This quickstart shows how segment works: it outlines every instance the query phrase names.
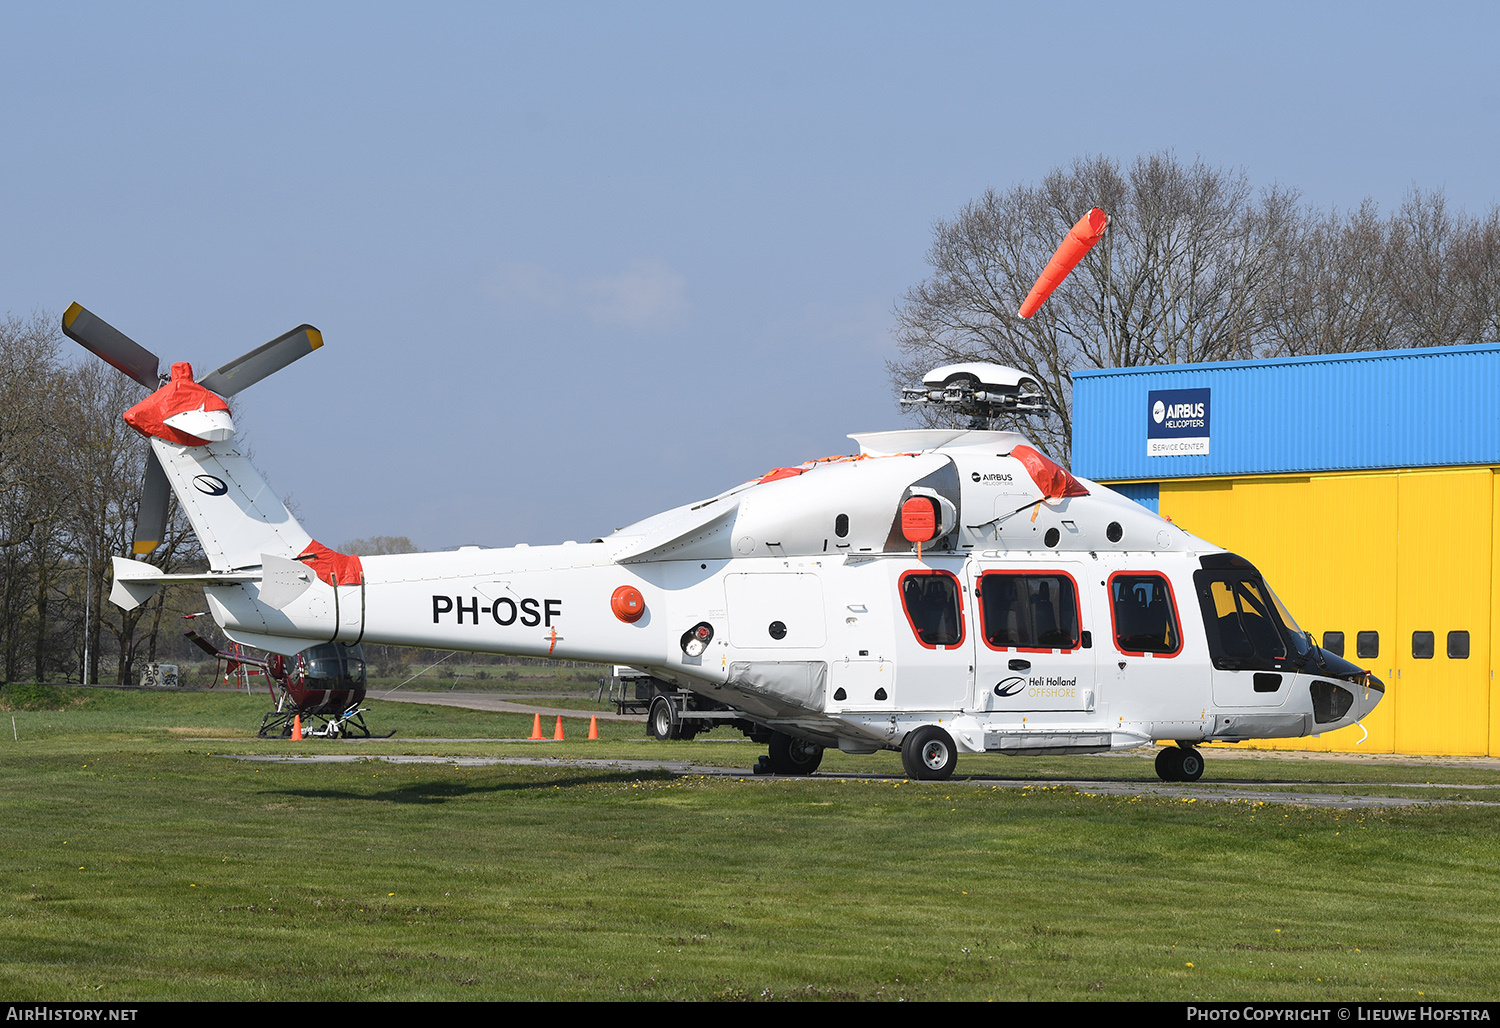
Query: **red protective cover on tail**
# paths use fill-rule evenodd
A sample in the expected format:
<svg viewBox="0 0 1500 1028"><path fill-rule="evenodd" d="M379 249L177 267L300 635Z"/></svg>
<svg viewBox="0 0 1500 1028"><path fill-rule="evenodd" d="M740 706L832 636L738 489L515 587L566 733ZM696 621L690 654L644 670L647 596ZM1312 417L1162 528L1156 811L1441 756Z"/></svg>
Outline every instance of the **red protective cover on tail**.
<svg viewBox="0 0 1500 1028"><path fill-rule="evenodd" d="M1051 499L1088 495L1088 490L1066 469L1035 449L1024 445L1016 445L1009 454L1021 462L1045 497Z"/></svg>
<svg viewBox="0 0 1500 1028"><path fill-rule="evenodd" d="M228 411L228 405L222 398L194 382L191 365L186 362L173 363L171 380L149 396L125 412L122 418L135 430L148 437L156 437L184 446L208 446L208 441L188 434L165 424L166 419L184 412L201 408L207 411Z"/></svg>
<svg viewBox="0 0 1500 1028"><path fill-rule="evenodd" d="M1107 225L1108 218L1100 208L1093 208L1074 225L1045 268L1018 311L1020 318L1028 318L1036 311L1088 251L1102 236Z"/></svg>
<svg viewBox="0 0 1500 1028"><path fill-rule="evenodd" d="M331 576L336 574L338 586L359 585L363 580L362 564L359 556L343 554L326 547L313 540L302 555L297 558L314 571L321 580L334 585Z"/></svg>

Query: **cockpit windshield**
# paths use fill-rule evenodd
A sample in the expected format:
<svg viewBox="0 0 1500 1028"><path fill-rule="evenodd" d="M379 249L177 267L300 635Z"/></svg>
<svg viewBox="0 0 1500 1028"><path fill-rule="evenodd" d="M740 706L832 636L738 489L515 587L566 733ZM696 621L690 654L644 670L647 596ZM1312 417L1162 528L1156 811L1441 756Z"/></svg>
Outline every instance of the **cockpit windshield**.
<svg viewBox="0 0 1500 1028"><path fill-rule="evenodd" d="M334 686L325 685L317 687L325 688L364 687L366 672L362 649L358 644L351 645L328 643L313 647L303 652L307 675L313 679L337 680L345 684Z"/></svg>

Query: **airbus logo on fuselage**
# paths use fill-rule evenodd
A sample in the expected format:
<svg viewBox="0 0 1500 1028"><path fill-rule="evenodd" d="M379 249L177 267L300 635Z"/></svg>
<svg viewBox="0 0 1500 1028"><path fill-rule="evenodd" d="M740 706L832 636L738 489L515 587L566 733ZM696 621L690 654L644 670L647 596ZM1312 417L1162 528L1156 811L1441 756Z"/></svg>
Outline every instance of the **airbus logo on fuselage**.
<svg viewBox="0 0 1500 1028"><path fill-rule="evenodd" d="M1008 473L1000 473L982 474L976 471L971 474L971 478L973 482L978 483L984 482L991 483L1008 483L1012 481L1012 475Z"/></svg>

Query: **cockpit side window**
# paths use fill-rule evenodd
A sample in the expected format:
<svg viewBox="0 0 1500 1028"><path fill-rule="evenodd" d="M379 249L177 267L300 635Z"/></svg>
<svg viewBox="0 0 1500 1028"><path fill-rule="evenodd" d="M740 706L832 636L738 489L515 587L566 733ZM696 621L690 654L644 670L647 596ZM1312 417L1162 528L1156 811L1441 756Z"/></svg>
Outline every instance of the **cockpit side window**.
<svg viewBox="0 0 1500 1028"><path fill-rule="evenodd" d="M1121 652L1132 655L1172 656L1181 651L1182 641L1174 598L1169 583L1159 574L1121 572L1111 576L1109 583L1111 610L1116 646Z"/></svg>
<svg viewBox="0 0 1500 1028"><path fill-rule="evenodd" d="M962 644L964 637L964 624L960 590L957 578L951 572L931 570L927 571L908 571L901 576L900 585L903 607L910 625L918 641L926 648L954 648Z"/></svg>
<svg viewBox="0 0 1500 1028"><path fill-rule="evenodd" d="M991 649L1014 649L1045 652L1056 650L1070 651L1079 647L1079 610L1075 583L1067 573L1022 574L986 571L980 578L980 609L982 637Z"/></svg>
<svg viewBox="0 0 1500 1028"><path fill-rule="evenodd" d="M1255 571L1199 570L1194 576L1210 651L1215 667L1225 670L1250 669L1280 669L1289 660L1288 631L1279 604Z"/></svg>

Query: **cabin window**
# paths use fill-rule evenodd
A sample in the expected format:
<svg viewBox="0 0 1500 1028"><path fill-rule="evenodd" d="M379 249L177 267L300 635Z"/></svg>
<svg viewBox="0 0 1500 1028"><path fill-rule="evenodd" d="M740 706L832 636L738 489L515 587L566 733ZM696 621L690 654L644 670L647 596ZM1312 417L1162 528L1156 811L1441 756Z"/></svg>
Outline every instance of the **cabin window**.
<svg viewBox="0 0 1500 1028"><path fill-rule="evenodd" d="M1363 659L1372 659L1378 657L1380 648L1379 641L1379 633L1375 631L1361 631L1357 633L1356 646L1357 657Z"/></svg>
<svg viewBox="0 0 1500 1028"><path fill-rule="evenodd" d="M1080 641L1080 620L1076 586L1071 576L1064 573L1026 574L987 572L980 577L980 612L983 639L990 648L1047 651L1057 649L1068 651L1078 648Z"/></svg>
<svg viewBox="0 0 1500 1028"><path fill-rule="evenodd" d="M1117 648L1124 653L1141 654L1174 655L1181 650L1181 638L1175 604L1169 584L1163 576L1154 574L1119 573L1110 577L1111 612Z"/></svg>
<svg viewBox="0 0 1500 1028"><path fill-rule="evenodd" d="M1451 659L1468 659L1470 655L1470 640L1468 631L1450 631L1447 636L1447 656Z"/></svg>
<svg viewBox="0 0 1500 1028"><path fill-rule="evenodd" d="M1414 659L1433 659L1435 650L1435 634L1431 631L1414 631L1412 635L1412 655Z"/></svg>
<svg viewBox="0 0 1500 1028"><path fill-rule="evenodd" d="M960 645L964 637L964 626L959 584L957 579L951 572L932 570L928 571L908 571L901 576L900 585L903 607L910 625L918 641L927 648L952 648Z"/></svg>
<svg viewBox="0 0 1500 1028"><path fill-rule="evenodd" d="M1344 633L1340 631L1326 631L1323 636L1322 648L1336 656L1342 657L1344 653L1345 641Z"/></svg>

